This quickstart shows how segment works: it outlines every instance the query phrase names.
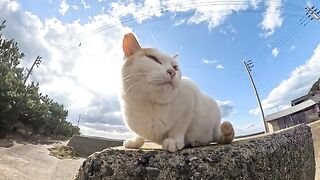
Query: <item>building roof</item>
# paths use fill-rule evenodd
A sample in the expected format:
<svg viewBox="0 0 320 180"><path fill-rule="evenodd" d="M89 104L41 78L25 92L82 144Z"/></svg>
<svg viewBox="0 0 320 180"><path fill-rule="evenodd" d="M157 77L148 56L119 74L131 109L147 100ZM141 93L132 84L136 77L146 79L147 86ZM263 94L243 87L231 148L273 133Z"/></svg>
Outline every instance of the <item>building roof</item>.
<svg viewBox="0 0 320 180"><path fill-rule="evenodd" d="M309 94L302 96L291 101L291 105L293 106L303 102L303 101L307 101L305 100L309 99L310 94L309 96Z"/></svg>
<svg viewBox="0 0 320 180"><path fill-rule="evenodd" d="M315 101L316 102L320 102L320 91L316 91L311 94L307 94L298 98L295 99L291 101L291 105L293 106L303 102L309 99L311 99Z"/></svg>
<svg viewBox="0 0 320 180"><path fill-rule="evenodd" d="M266 116L265 119L267 122L275 120L285 116L287 116L291 114L295 113L312 106L318 103L310 99L301 103L284 110L271 114Z"/></svg>

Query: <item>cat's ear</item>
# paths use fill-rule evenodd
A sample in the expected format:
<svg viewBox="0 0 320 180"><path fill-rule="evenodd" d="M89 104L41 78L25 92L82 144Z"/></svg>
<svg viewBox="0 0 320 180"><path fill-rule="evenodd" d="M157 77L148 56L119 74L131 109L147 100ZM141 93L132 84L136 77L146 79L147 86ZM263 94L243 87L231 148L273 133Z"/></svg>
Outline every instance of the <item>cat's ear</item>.
<svg viewBox="0 0 320 180"><path fill-rule="evenodd" d="M174 58L177 62L179 58L179 53L176 53L172 56L173 60Z"/></svg>
<svg viewBox="0 0 320 180"><path fill-rule="evenodd" d="M126 33L123 39L123 50L126 58L127 57L128 57L134 54L137 50L141 49L141 48L137 40L133 34L134 33L128 33L127 35Z"/></svg>

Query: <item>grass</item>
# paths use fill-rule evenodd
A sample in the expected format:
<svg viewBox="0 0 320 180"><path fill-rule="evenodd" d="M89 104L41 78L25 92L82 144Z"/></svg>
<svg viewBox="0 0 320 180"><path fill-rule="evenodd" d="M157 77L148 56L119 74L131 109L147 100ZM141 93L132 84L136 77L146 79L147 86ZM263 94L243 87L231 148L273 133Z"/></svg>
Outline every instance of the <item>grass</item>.
<svg viewBox="0 0 320 180"><path fill-rule="evenodd" d="M49 152L50 150L50 155L51 155L59 159L76 159L80 158L80 156L72 147L61 145L57 145L59 146L56 146L52 148L48 148Z"/></svg>

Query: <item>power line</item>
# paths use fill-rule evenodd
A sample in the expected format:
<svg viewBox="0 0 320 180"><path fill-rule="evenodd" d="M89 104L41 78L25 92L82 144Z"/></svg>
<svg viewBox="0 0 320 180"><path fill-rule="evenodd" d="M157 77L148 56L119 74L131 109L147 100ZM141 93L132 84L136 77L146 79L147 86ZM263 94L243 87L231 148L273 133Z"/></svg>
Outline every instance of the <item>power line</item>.
<svg viewBox="0 0 320 180"><path fill-rule="evenodd" d="M319 10L314 6L310 7L305 7L305 9L307 12L296 24L291 27L293 28L289 28L289 31L285 32L275 43L273 47L281 47L299 31L304 27L310 22L314 20L320 22L320 10ZM265 123L263 108L262 107L258 93L252 77L251 74L251 72L253 67L253 63L250 59L249 61L243 61L244 64L249 76L256 95L259 105L264 123ZM259 57L265 58L271 54L269 53L267 53L262 56ZM279 110L277 106L278 112ZM265 128L267 128L266 126L265 124ZM302 25L304 26L299 26Z"/></svg>
<svg viewBox="0 0 320 180"><path fill-rule="evenodd" d="M308 6L304 8L306 12L306 14L301 17L299 21L299 22L296 23L278 39L274 42L271 48L271 49L276 48L280 48L293 37L301 30L306 26L312 21L315 21L320 22L320 10L318 10L315 6L309 7ZM269 49L262 51L261 55L257 58L262 59L268 58L271 54L269 51L271 50ZM263 62L261 61L257 62L259 63Z"/></svg>
<svg viewBox="0 0 320 180"><path fill-rule="evenodd" d="M260 51L259 56L258 54L258 59L262 59L262 60L267 58L271 55L270 50L274 49L275 48L280 48L284 46L286 42L287 42L293 37L301 30L302 30L304 26L299 25L304 21L306 15L303 15L302 18L300 18L299 22L297 22L294 24L285 32L275 41L271 44L273 44L270 48ZM257 62L259 63L263 62L261 61Z"/></svg>
<svg viewBox="0 0 320 180"><path fill-rule="evenodd" d="M179 3L175 3L166 5L162 5L161 7L153 9L154 12L166 12L179 7L182 6L189 9L200 7L216 6L235 5L250 5L250 3L237 0L233 0L235 1L211 1L195 3L190 3L187 1L183 1ZM139 17L143 17L150 9L146 9L141 11L133 17L127 17L125 18L121 21L100 27L86 34L83 33L83 34L73 39L66 43L67 45L63 46L63 44L58 45L57 48L61 47L64 49L63 52L82 41L83 40L93 35L114 27L121 24L125 24L131 22L135 20ZM269 2L268 6L273 7L283 8L285 7L292 10L296 11L300 11L302 10L301 6L298 5L293 3L287 3L284 5L283 3L276 1L269 1Z"/></svg>
<svg viewBox="0 0 320 180"><path fill-rule="evenodd" d="M300 24L304 26L309 25L307 24L313 20L318 21L320 22L320 10L316 10L318 9L314 6L311 7L311 8L307 6L308 7L305 7L306 12L307 10L305 17L301 19L300 20L301 23Z"/></svg>

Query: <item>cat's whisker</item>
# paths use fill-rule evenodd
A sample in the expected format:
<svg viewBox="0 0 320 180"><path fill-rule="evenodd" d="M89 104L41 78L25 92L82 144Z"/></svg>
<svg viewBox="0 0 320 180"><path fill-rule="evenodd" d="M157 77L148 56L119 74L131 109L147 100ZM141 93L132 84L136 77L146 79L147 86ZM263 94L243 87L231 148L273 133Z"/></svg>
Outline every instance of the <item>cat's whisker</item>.
<svg viewBox="0 0 320 180"><path fill-rule="evenodd" d="M132 77L125 80L123 81L127 81L125 82L130 83L132 81L140 80L143 78L139 76L140 77L134 76L137 78Z"/></svg>
<svg viewBox="0 0 320 180"><path fill-rule="evenodd" d="M130 85L126 90L125 92L128 93L130 89L132 89L136 83L140 81L142 79L138 79L140 80L137 80Z"/></svg>
<svg viewBox="0 0 320 180"><path fill-rule="evenodd" d="M137 76L140 75L147 75L147 73L137 73L133 74L130 74L123 78L123 80L125 80L131 77Z"/></svg>

